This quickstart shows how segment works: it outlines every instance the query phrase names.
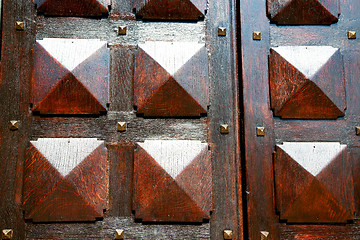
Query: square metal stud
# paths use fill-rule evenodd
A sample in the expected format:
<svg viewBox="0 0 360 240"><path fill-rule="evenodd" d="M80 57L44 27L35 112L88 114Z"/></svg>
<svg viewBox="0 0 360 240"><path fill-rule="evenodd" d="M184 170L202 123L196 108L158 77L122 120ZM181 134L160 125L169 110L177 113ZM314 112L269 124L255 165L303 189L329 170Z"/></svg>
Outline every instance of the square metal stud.
<svg viewBox="0 0 360 240"><path fill-rule="evenodd" d="M220 133L223 134L228 134L229 132L229 125L227 124L221 124L220 127Z"/></svg>
<svg viewBox="0 0 360 240"><path fill-rule="evenodd" d="M2 232L2 239L12 239L13 235L13 230L11 229L3 229Z"/></svg>
<svg viewBox="0 0 360 240"><path fill-rule="evenodd" d="M218 36L226 36L226 28L224 27L218 27Z"/></svg>
<svg viewBox="0 0 360 240"><path fill-rule="evenodd" d="M255 31L253 33L253 40L261 40L261 32Z"/></svg>
<svg viewBox="0 0 360 240"><path fill-rule="evenodd" d="M357 126L355 127L356 135L360 135L360 126Z"/></svg>
<svg viewBox="0 0 360 240"><path fill-rule="evenodd" d="M265 128L263 127L257 127L256 130L257 136L265 136Z"/></svg>
<svg viewBox="0 0 360 240"><path fill-rule="evenodd" d="M20 123L16 120L11 120L9 123L9 129L12 130L18 130L19 124Z"/></svg>
<svg viewBox="0 0 360 240"><path fill-rule="evenodd" d="M121 132L125 132L127 129L127 123L125 122L118 122L117 125L117 131Z"/></svg>
<svg viewBox="0 0 360 240"><path fill-rule="evenodd" d="M224 239L232 239L233 238L233 234L232 230L224 230L223 237L224 235Z"/></svg>
<svg viewBox="0 0 360 240"><path fill-rule="evenodd" d="M262 231L260 232L261 236L261 240L268 240L269 238L269 232L265 231Z"/></svg>
<svg viewBox="0 0 360 240"><path fill-rule="evenodd" d="M25 27L25 23L21 21L16 21L15 25L15 29L18 31L24 31Z"/></svg>
<svg viewBox="0 0 360 240"><path fill-rule="evenodd" d="M348 31L347 36L348 34L348 39L356 39L356 31Z"/></svg>
<svg viewBox="0 0 360 240"><path fill-rule="evenodd" d="M115 239L124 239L124 230L122 229L116 229L115 232Z"/></svg>
<svg viewBox="0 0 360 240"><path fill-rule="evenodd" d="M118 29L118 35L126 35L127 33L127 26L119 26Z"/></svg>

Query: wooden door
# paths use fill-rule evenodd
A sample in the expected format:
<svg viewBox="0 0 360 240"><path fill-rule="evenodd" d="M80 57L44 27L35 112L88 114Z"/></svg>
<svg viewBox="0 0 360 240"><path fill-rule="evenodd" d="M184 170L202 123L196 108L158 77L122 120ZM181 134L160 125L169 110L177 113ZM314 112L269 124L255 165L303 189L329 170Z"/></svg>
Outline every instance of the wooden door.
<svg viewBox="0 0 360 240"><path fill-rule="evenodd" d="M225 0L221 1L192 0L184 1L81 0L77 1L35 0L2 0L2 33L0 95L1 100L0 161L0 228L4 239L221 239L225 238L243 239L241 196L238 93L236 50L235 2Z"/></svg>
<svg viewBox="0 0 360 240"><path fill-rule="evenodd" d="M248 239L359 239L358 211L359 207L359 107L360 87L358 74L360 61L359 42L355 35L359 28L359 1L353 0L348 1L338 0L293 1L263 0L256 1L240 0L241 30L241 53L243 86L246 176L244 191L247 201L246 211L247 227L244 236Z"/></svg>

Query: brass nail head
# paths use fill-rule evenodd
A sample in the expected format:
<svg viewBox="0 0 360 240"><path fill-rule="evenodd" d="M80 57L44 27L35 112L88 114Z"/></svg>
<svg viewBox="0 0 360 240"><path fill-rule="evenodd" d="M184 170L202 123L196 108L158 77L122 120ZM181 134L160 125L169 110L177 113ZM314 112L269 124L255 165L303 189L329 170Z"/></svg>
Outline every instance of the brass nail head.
<svg viewBox="0 0 360 240"><path fill-rule="evenodd" d="M253 40L261 40L261 32L255 31L253 33Z"/></svg>
<svg viewBox="0 0 360 240"><path fill-rule="evenodd" d="M356 135L360 135L360 126L357 126L355 127Z"/></svg>
<svg viewBox="0 0 360 240"><path fill-rule="evenodd" d="M270 233L266 231L262 231L260 232L261 234L261 240L268 240L269 238Z"/></svg>
<svg viewBox="0 0 360 240"><path fill-rule="evenodd" d="M119 26L118 29L118 35L126 35L127 33L127 26Z"/></svg>
<svg viewBox="0 0 360 240"><path fill-rule="evenodd" d="M117 125L117 130L120 132L125 132L127 129L127 123L125 122L118 122Z"/></svg>
<svg viewBox="0 0 360 240"><path fill-rule="evenodd" d="M226 36L226 28L224 27L218 27L218 36Z"/></svg>
<svg viewBox="0 0 360 240"><path fill-rule="evenodd" d="M348 31L347 36L348 34L348 39L356 39L356 31Z"/></svg>
<svg viewBox="0 0 360 240"><path fill-rule="evenodd" d="M124 239L124 230L122 229L116 229L115 232L115 239Z"/></svg>
<svg viewBox="0 0 360 240"><path fill-rule="evenodd" d="M19 124L20 123L16 120L11 120L9 124L9 129L12 130L18 130Z"/></svg>
<svg viewBox="0 0 360 240"><path fill-rule="evenodd" d="M2 232L2 239L12 239L13 235L13 230L11 229L3 229Z"/></svg>
<svg viewBox="0 0 360 240"><path fill-rule="evenodd" d="M232 230L224 230L223 236L224 234L224 239L232 239L233 238L233 234Z"/></svg>
<svg viewBox="0 0 360 240"><path fill-rule="evenodd" d="M24 31L25 27L25 23L21 21L16 21L15 25L15 29L18 31Z"/></svg>
<svg viewBox="0 0 360 240"><path fill-rule="evenodd" d="M256 130L257 136L265 136L265 128L263 127L257 127Z"/></svg>
<svg viewBox="0 0 360 240"><path fill-rule="evenodd" d="M229 132L229 125L227 124L221 124L220 127L220 133L223 134L228 134Z"/></svg>

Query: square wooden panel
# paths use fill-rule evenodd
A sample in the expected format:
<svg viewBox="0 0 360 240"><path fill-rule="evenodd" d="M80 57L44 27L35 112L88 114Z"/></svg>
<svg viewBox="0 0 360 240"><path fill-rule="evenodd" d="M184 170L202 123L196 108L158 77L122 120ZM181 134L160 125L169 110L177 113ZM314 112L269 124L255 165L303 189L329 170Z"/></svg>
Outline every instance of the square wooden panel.
<svg viewBox="0 0 360 240"><path fill-rule="evenodd" d="M136 15L144 19L165 20L197 20L204 17L207 4L207 0L134 0L134 9L137 9Z"/></svg>
<svg viewBox="0 0 360 240"><path fill-rule="evenodd" d="M106 149L103 141L91 138L40 138L36 141L31 141L30 146L27 150L24 171L23 205L25 212L25 219L30 219L35 222L81 221L93 221L103 216L103 210L106 206L107 188L107 168Z"/></svg>
<svg viewBox="0 0 360 240"><path fill-rule="evenodd" d="M38 13L44 14L46 16L69 16L90 17L97 17L106 16L108 13L108 6L111 5L111 0L33 0L34 4L36 4Z"/></svg>
<svg viewBox="0 0 360 240"><path fill-rule="evenodd" d="M193 42L147 42L143 44L139 44L136 56L135 63L134 92L135 106L137 106L137 113L153 117L189 117L194 116L199 117L203 114L207 113L207 109L209 101L209 76L208 55L204 44Z"/></svg>
<svg viewBox="0 0 360 240"><path fill-rule="evenodd" d="M269 63L271 106L275 115L284 118L307 119L334 119L344 116L346 107L346 98L343 57L340 53L339 49L328 46L285 46L271 48Z"/></svg>
<svg viewBox="0 0 360 240"><path fill-rule="evenodd" d="M32 110L41 114L98 114L106 112L106 104L108 103L109 87L109 52L106 42L95 39L60 39L46 38L42 40L37 40L34 50L34 57L32 77L32 94L33 106Z"/></svg>
<svg viewBox="0 0 360 240"><path fill-rule="evenodd" d="M340 14L340 0L267 0L267 11L271 21L278 24L289 25L312 24L317 24L328 25L337 22Z"/></svg>
<svg viewBox="0 0 360 240"><path fill-rule="evenodd" d="M146 222L201 222L205 219L209 219L212 206L212 173L210 156L207 144L199 141L185 141L169 140L165 141L157 140L147 140L143 143L137 143L137 148L135 152L134 177L134 202L135 218L140 219Z"/></svg>
<svg viewBox="0 0 360 240"><path fill-rule="evenodd" d="M290 223L346 223L350 220L354 220L354 199L351 163L347 150L347 146L336 142L286 142L276 146L275 161L274 160L275 176L276 202L277 209L280 215L280 219Z"/></svg>

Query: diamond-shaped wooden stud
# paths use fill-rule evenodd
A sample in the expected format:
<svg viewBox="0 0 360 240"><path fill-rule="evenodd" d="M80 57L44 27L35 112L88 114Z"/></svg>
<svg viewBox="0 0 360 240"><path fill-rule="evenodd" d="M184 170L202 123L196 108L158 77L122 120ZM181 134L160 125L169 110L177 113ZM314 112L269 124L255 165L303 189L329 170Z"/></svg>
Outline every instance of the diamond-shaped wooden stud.
<svg viewBox="0 0 360 240"><path fill-rule="evenodd" d="M52 16L70 16L93 17L97 17L106 16L108 13L108 7L110 4L110 0L62 0L61 1L57 0L32 0L36 4L38 13L41 13L45 15Z"/></svg>
<svg viewBox="0 0 360 240"><path fill-rule="evenodd" d="M255 31L253 33L253 40L261 40L261 32Z"/></svg>
<svg viewBox="0 0 360 240"><path fill-rule="evenodd" d="M269 238L270 233L266 231L262 231L260 232L261 240L268 240Z"/></svg>
<svg viewBox="0 0 360 240"><path fill-rule="evenodd" d="M356 135L360 135L360 126L356 126L355 129Z"/></svg>
<svg viewBox="0 0 360 240"><path fill-rule="evenodd" d="M118 29L118 35L126 35L127 33L127 26L119 26Z"/></svg>
<svg viewBox="0 0 360 240"><path fill-rule="evenodd" d="M224 239L232 239L233 237L233 231L231 230L224 230L223 235Z"/></svg>
<svg viewBox="0 0 360 240"><path fill-rule="evenodd" d="M348 155L347 147L337 142L286 142L276 146L276 152L274 161L275 175L276 207L279 211L281 220L285 220L289 223L344 223L354 219L354 200L352 173L352 165ZM332 211L327 211L329 206Z"/></svg>
<svg viewBox="0 0 360 240"><path fill-rule="evenodd" d="M122 229L116 229L115 232L115 239L124 239L124 230Z"/></svg>
<svg viewBox="0 0 360 240"><path fill-rule="evenodd" d="M328 25L337 22L340 11L340 0L305 0L307 1L299 0L267 0L267 6L268 14L272 22L279 24L295 25L296 24L321 24Z"/></svg>
<svg viewBox="0 0 360 240"><path fill-rule="evenodd" d="M226 36L226 28L224 27L219 27L218 30L218 36Z"/></svg>
<svg viewBox="0 0 360 240"><path fill-rule="evenodd" d="M137 113L153 117L199 117L203 114L207 113L208 99L209 101L208 55L204 44L193 42L147 42L144 44L140 44L136 57L135 62L134 91L134 100L137 107Z"/></svg>
<svg viewBox="0 0 360 240"><path fill-rule="evenodd" d="M257 136L265 136L265 128L263 127L257 127L256 130Z"/></svg>
<svg viewBox="0 0 360 240"><path fill-rule="evenodd" d="M345 84L343 58L338 48L334 48L329 46L286 46L271 48L269 69L270 73L270 83L271 107L275 115L283 118L306 119L334 119L344 116L346 107Z"/></svg>
<svg viewBox="0 0 360 240"><path fill-rule="evenodd" d="M11 229L3 229L2 232L2 239L12 239L13 235L13 230Z"/></svg>
<svg viewBox="0 0 360 240"><path fill-rule="evenodd" d="M210 155L207 144L199 141L173 140L164 141L156 140L147 140L142 143L137 143L137 150L135 151L134 174L134 202L135 218L148 222L203 222L204 219L209 219L212 206L212 176Z"/></svg>
<svg viewBox="0 0 360 240"><path fill-rule="evenodd" d="M348 39L356 39L356 31L348 31Z"/></svg>
<svg viewBox="0 0 360 240"><path fill-rule="evenodd" d="M148 1L140 0L134 0L134 7L137 11L136 16L145 19L171 20L197 20L204 17L207 4L207 0L146 0Z"/></svg>
<svg viewBox="0 0 360 240"><path fill-rule="evenodd" d="M42 114L98 114L106 112L106 104L108 103L109 65L109 52L106 42L95 39L45 39L37 41L34 50L34 59L32 79L32 87L33 111Z"/></svg>
<svg viewBox="0 0 360 240"><path fill-rule="evenodd" d="M104 141L100 141L92 138L41 138L36 141L31 141L30 146L27 151L24 170L24 181L23 204L25 212L25 219L31 219L35 222L83 221L94 221L98 218L103 217L103 210L106 206L107 188L107 165L106 152Z"/></svg>
<svg viewBox="0 0 360 240"><path fill-rule="evenodd" d="M227 124L221 124L220 127L220 133L224 134L228 134L229 132L229 125Z"/></svg>
<svg viewBox="0 0 360 240"><path fill-rule="evenodd" d="M11 120L9 123L9 129L12 130L18 130L19 124L20 123L16 120Z"/></svg>
<svg viewBox="0 0 360 240"><path fill-rule="evenodd" d="M117 131L121 132L125 132L127 129L127 123L125 122L118 122L117 125Z"/></svg>
<svg viewBox="0 0 360 240"><path fill-rule="evenodd" d="M25 29L25 23L22 21L17 21L15 24L15 29L18 31L24 31Z"/></svg>

